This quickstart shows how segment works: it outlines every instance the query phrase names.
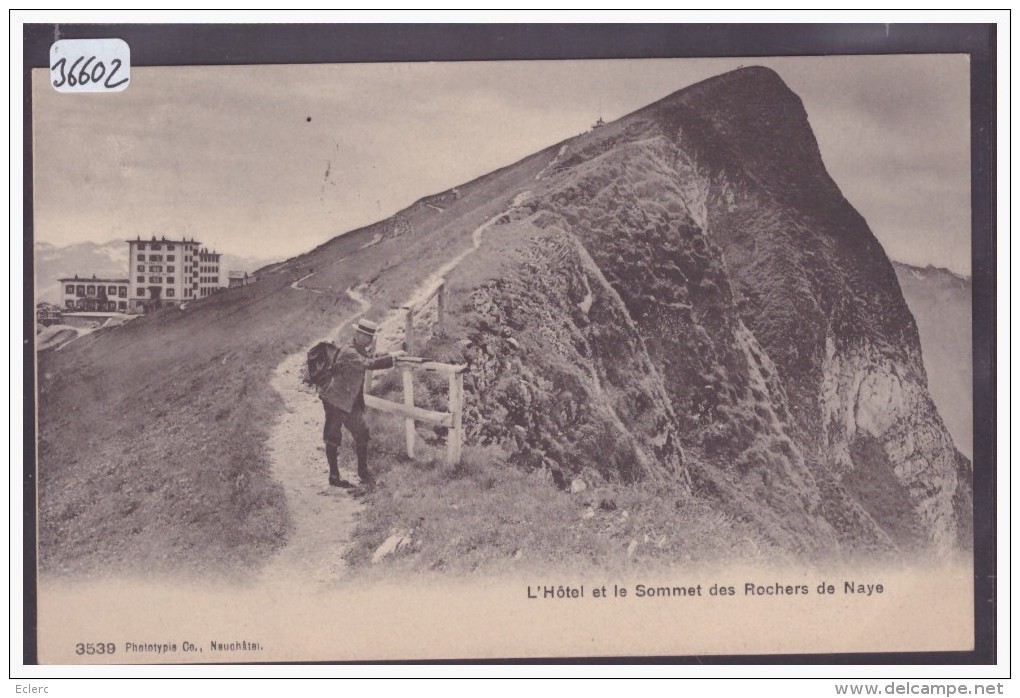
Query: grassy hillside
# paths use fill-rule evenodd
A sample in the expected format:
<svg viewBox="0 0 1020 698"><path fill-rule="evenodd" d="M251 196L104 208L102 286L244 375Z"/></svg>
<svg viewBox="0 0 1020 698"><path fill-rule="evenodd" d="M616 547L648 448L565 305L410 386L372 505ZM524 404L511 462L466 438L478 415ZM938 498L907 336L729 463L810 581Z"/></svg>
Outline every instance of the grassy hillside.
<svg viewBox="0 0 1020 698"><path fill-rule="evenodd" d="M681 482L598 483L576 492L557 487L548 470L527 470L514 466L505 451L494 447L467 447L460 467L446 468L441 448L426 446L413 464L400 455L403 433L375 419L381 457L381 483L365 500L368 505L357 526L355 542L344 557L363 574L391 575L395 572L495 573L526 569L595 569L616 573L638 565L693 566L737 559L758 559L776 563L792 559L789 553L765 540L756 526L730 518L703 498L694 497ZM393 555L373 564L372 557L393 535L407 540Z"/></svg>
<svg viewBox="0 0 1020 698"><path fill-rule="evenodd" d="M119 328L86 336L60 351L42 353L39 365L40 412L39 433L40 558L44 570L79 572L96 566L161 571L191 567L198 571L213 563L230 569L260 560L285 539L287 515L279 488L268 476L268 463L262 446L279 404L267 381L284 354L296 350L324 328L336 325L352 305L343 297L313 296L289 288L290 276L281 274L249 288L229 291L189 305L185 311L169 310L139 319Z"/></svg>
<svg viewBox="0 0 1020 698"><path fill-rule="evenodd" d="M271 479L264 442L283 405L269 383L273 371L286 355L305 350L312 341L339 327L357 308L345 291L357 286L372 304L368 316L380 320L434 269L471 243L471 231L506 205L500 194L532 179L553 154L540 153L511 172L499 171L461 188L464 195L450 198L448 216L419 204L384 222L338 237L307 254L261 270L258 283L190 302L185 310L168 309L78 340L62 350L41 352L38 361L39 421L39 548L41 569L46 573L162 572L243 575L287 541L288 513L279 484Z"/></svg>

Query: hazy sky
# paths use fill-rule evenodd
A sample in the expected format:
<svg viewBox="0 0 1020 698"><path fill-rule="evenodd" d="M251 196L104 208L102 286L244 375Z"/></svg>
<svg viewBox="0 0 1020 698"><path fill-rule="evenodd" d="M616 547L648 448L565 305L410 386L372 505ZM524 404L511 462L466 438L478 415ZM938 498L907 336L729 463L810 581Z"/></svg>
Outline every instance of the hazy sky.
<svg viewBox="0 0 1020 698"><path fill-rule="evenodd" d="M608 122L699 80L746 64L773 67L803 100L830 173L894 259L970 273L969 64L966 56L921 56L689 59L211 67L132 68L132 84L126 91L107 95L58 93L49 86L47 71L34 72L35 239L60 245L150 235L192 236L231 254L281 258L302 252L337 234L390 215L420 197L457 185L587 129L601 111Z"/></svg>

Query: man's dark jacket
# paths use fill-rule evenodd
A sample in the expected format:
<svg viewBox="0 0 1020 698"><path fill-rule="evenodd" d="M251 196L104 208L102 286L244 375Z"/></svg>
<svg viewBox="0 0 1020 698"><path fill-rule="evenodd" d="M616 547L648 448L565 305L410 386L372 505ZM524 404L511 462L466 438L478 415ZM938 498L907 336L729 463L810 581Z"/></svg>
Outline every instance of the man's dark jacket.
<svg viewBox="0 0 1020 698"><path fill-rule="evenodd" d="M378 370L393 367L393 358L390 354L376 357L362 355L354 346L347 346L341 349L335 360L331 371L332 377L329 383L323 388L319 388L319 394L322 399L337 408L346 412L351 412L363 390L365 374L366 370Z"/></svg>

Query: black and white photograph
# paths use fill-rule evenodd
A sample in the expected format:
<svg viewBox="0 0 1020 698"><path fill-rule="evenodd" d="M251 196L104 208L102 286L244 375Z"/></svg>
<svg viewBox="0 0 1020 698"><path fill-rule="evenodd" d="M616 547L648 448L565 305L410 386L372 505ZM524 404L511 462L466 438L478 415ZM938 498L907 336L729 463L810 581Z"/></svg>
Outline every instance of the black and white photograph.
<svg viewBox="0 0 1020 698"><path fill-rule="evenodd" d="M995 461L975 453L974 240L993 235L973 228L972 57L954 52L744 56L720 44L718 57L279 62L122 65L124 83L110 79L111 62L74 60L31 69L31 239L35 367L34 550L38 663L168 664L966 652L975 651L975 479L994 471Z"/></svg>

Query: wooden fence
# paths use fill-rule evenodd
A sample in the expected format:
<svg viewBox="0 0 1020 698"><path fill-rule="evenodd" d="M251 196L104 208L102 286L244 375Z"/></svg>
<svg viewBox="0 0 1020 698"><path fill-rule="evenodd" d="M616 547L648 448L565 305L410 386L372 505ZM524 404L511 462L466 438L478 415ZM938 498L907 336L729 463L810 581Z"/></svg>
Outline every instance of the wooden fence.
<svg viewBox="0 0 1020 698"><path fill-rule="evenodd" d="M429 303L433 298L437 299L437 327L441 332L444 327L446 296L446 280L441 278L437 285L413 305L400 307L404 315L404 331L405 335L404 350L410 354L414 353L416 346L416 339L414 335L414 319Z"/></svg>
<svg viewBox="0 0 1020 698"><path fill-rule="evenodd" d="M401 370L403 390L403 403L393 402L365 393L365 406L404 417L406 451L409 458L414 458L416 434L414 424L418 421L433 425L447 427L447 461L451 466L460 462L463 434L462 420L463 410L463 376L466 366L425 361L411 358L402 358L397 360L395 368ZM446 374L449 379L449 392L448 411L442 412L425 409L414 405L413 370L435 372Z"/></svg>
<svg viewBox="0 0 1020 698"><path fill-rule="evenodd" d="M447 427L447 462L452 465L459 463L463 438L462 416L463 412L463 376L466 366L440 363L405 357L397 360L395 368L401 371L403 394L403 403L392 402L369 394L373 379L372 371L366 372L365 383L365 406L404 417L406 451L409 458L414 458L416 434L414 424L418 421L434 425ZM413 370L446 374L449 379L449 392L448 411L443 413L414 406ZM445 279L440 279L439 283L413 305L400 307L404 314L404 349L409 355L414 352L417 344L414 331L414 320L434 297L437 301L437 328L443 330L445 317L446 289Z"/></svg>

